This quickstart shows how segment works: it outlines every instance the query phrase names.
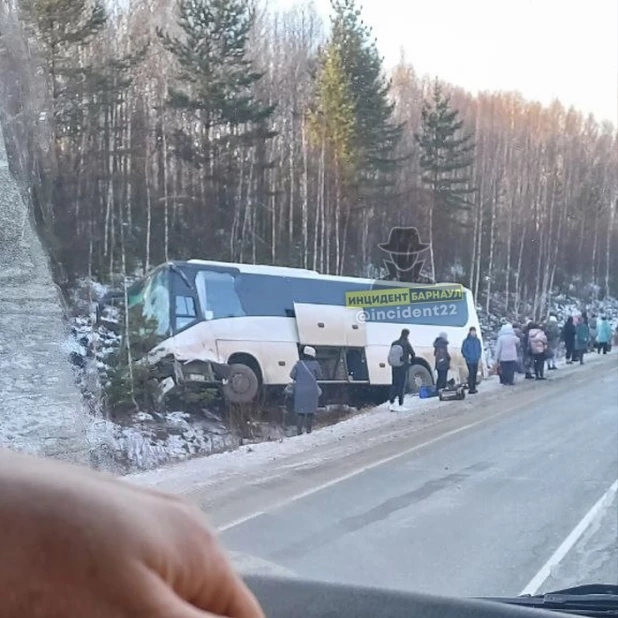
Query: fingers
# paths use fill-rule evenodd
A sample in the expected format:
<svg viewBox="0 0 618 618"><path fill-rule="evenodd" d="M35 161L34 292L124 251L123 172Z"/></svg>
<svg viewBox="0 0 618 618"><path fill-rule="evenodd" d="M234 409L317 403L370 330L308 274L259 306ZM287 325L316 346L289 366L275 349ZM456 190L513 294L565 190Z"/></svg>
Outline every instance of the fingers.
<svg viewBox="0 0 618 618"><path fill-rule="evenodd" d="M195 598L191 600L196 606L210 611L217 615L239 618L264 618L264 615L256 599L244 582L235 572L229 560L215 538L211 537L210 547L205 547L205 553L199 579L195 581Z"/></svg>
<svg viewBox="0 0 618 618"><path fill-rule="evenodd" d="M204 606L200 605L200 598L190 603L180 597L154 572L150 571L146 575L146 585L140 589L148 592L148 598L144 606L152 618L213 618L217 617L236 618L265 618L263 613L256 599L241 580L233 574L237 579L233 587L222 590L214 598L210 591L207 596L209 602Z"/></svg>
<svg viewBox="0 0 618 618"><path fill-rule="evenodd" d="M246 585L236 573L230 570L230 581L229 596L227 600L227 606L224 610L224 616L233 616L236 618L266 618L256 598Z"/></svg>

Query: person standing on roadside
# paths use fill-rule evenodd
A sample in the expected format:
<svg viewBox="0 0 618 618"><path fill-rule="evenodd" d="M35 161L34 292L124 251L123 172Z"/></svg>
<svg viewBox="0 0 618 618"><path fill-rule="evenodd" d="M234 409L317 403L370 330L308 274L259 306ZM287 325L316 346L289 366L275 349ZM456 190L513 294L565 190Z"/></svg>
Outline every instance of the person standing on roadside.
<svg viewBox="0 0 618 618"><path fill-rule="evenodd" d="M607 319L605 316L602 316L600 320L598 325L597 340L597 353L600 354L602 350L604 355L609 352L612 336L611 328Z"/></svg>
<svg viewBox="0 0 618 618"><path fill-rule="evenodd" d="M471 327L468 334L461 347L462 354L466 362L468 370L468 380L469 394L475 394L478 392L476 387L478 375L478 368L482 353L481 344L475 327Z"/></svg>
<svg viewBox="0 0 618 618"><path fill-rule="evenodd" d="M571 365L575 357L574 358L576 328L574 322L574 317L569 316L563 328L561 337L565 344L566 354L566 363Z"/></svg>
<svg viewBox="0 0 618 618"><path fill-rule="evenodd" d="M538 380L545 380L544 373L544 368L548 346L548 340L543 330L537 324L531 324L529 331L529 336L528 338L530 350L533 360L535 379Z"/></svg>
<svg viewBox="0 0 618 618"><path fill-rule="evenodd" d="M407 329L403 329L399 338L392 343L388 357L388 362L392 370L392 381L389 398L390 410L394 412L403 408L406 385L408 373L408 369L415 357L415 353L409 340L410 331ZM398 399L398 408L395 404L395 399Z"/></svg>
<svg viewBox="0 0 618 618"><path fill-rule="evenodd" d="M505 324L501 329L497 340L496 347L494 352L496 361L499 365L500 371L500 380L501 384L511 386L515 384L514 380L519 354L520 341L510 324Z"/></svg>
<svg viewBox="0 0 618 618"><path fill-rule="evenodd" d="M598 321L597 317L594 312L588 322L590 339L588 352L589 351L591 352L597 349L597 335Z"/></svg>
<svg viewBox="0 0 618 618"><path fill-rule="evenodd" d="M436 386L438 391L447 387L447 383L448 373L450 366L451 357L448 351L448 337L445 332L441 332L434 342L433 347L434 347L435 367L437 378Z"/></svg>
<svg viewBox="0 0 618 618"><path fill-rule="evenodd" d="M307 433L311 433L314 417L318 407L320 396L322 392L317 381L321 378L321 369L316 357L316 350L310 346L305 346L300 360L296 362L290 373L290 377L294 382L294 410L297 421L297 434L301 436L304 426Z"/></svg>
<svg viewBox="0 0 618 618"><path fill-rule="evenodd" d="M576 325L575 344L575 351L577 359L579 359L580 365L584 365L584 356L589 347L590 335L589 327L586 319L582 316L580 316L577 321Z"/></svg>
<svg viewBox="0 0 618 618"><path fill-rule="evenodd" d="M556 362L560 340L560 330L558 325L558 321L556 316L552 314L549 316L545 331L548 343L548 357L547 361L548 365L548 371L555 370L557 369Z"/></svg>
<svg viewBox="0 0 618 618"><path fill-rule="evenodd" d="M524 372L524 364L522 350L522 343L524 335L521 326L517 323L513 323L513 328L514 332L518 339L520 344L518 348L518 358L517 362L516 373L523 374Z"/></svg>
<svg viewBox="0 0 618 618"><path fill-rule="evenodd" d="M525 374L525 379L534 379L532 372L533 358L530 352L529 339L529 332L532 324L532 320L527 320L526 325L523 331L522 351L524 364Z"/></svg>

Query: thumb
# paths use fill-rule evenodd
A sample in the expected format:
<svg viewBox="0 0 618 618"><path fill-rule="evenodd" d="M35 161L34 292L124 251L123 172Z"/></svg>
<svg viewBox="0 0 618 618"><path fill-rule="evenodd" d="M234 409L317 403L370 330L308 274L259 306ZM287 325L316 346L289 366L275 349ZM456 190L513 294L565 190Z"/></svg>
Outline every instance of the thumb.
<svg viewBox="0 0 618 618"><path fill-rule="evenodd" d="M241 580L237 580L240 587L238 597L227 603L228 607L224 614L214 613L198 607L182 598L154 572L150 572L147 579L151 580L145 588L148 595L148 601L149 615L153 618L219 618L223 616L231 618L265 618L257 601Z"/></svg>

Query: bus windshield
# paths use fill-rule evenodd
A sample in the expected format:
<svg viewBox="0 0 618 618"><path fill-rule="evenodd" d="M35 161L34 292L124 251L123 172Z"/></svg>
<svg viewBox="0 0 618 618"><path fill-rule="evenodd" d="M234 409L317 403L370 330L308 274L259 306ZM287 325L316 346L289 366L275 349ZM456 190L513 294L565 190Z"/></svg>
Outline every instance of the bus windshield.
<svg viewBox="0 0 618 618"><path fill-rule="evenodd" d="M168 287L168 273L165 268L154 273L131 288L128 297L128 308L129 334L132 344L138 340L142 341L145 348L152 347L170 335L170 295Z"/></svg>

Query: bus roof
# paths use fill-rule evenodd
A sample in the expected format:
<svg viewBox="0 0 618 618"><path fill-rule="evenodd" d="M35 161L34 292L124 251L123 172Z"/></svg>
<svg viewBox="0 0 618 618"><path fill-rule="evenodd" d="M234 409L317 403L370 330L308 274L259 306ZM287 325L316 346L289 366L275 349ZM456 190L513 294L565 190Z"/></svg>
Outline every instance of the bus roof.
<svg viewBox="0 0 618 618"><path fill-rule="evenodd" d="M252 264L247 264L218 261L192 259L185 262L189 264L217 267L237 268L241 272L251 274L257 274L277 276L283 276L326 280L344 282L373 284L378 280L365 278L339 276L322 274L317 271L299 268ZM427 287L428 284L401 282L384 280L383 283L398 286L402 285L408 287L412 286ZM442 282L435 285L453 285L453 282ZM174 262L180 264L183 262Z"/></svg>

